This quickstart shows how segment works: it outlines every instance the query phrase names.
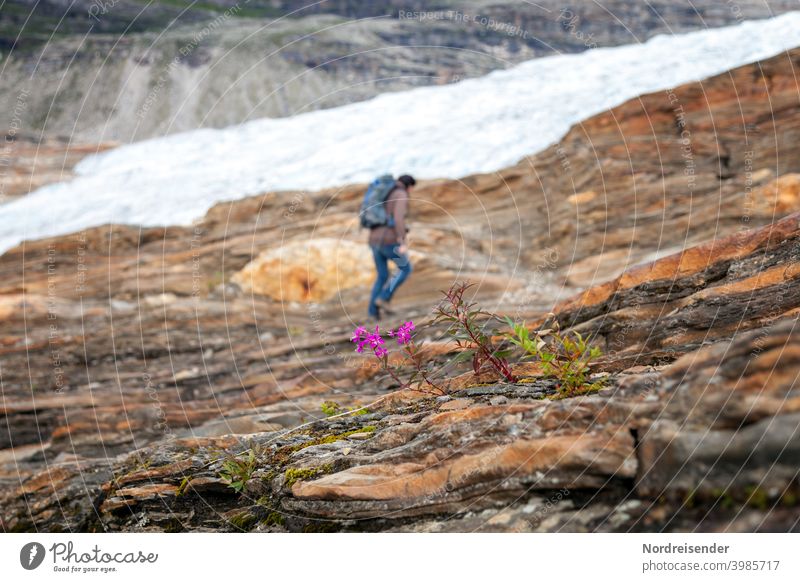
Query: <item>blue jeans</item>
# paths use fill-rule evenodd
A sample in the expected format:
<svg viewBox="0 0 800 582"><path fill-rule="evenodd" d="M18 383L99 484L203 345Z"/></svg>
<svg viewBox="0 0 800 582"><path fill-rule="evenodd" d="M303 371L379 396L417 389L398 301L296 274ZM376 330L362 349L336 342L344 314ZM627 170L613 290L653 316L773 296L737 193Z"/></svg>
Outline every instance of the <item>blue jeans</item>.
<svg viewBox="0 0 800 582"><path fill-rule="evenodd" d="M370 245L374 258L377 275L372 291L369 304L369 315L378 317L378 309L375 304L376 298L385 301L390 301L397 288L405 281L412 271L412 266L407 254L400 255L397 251L399 244L390 244L386 245ZM398 270L393 277L389 280L388 260L392 260L397 265Z"/></svg>

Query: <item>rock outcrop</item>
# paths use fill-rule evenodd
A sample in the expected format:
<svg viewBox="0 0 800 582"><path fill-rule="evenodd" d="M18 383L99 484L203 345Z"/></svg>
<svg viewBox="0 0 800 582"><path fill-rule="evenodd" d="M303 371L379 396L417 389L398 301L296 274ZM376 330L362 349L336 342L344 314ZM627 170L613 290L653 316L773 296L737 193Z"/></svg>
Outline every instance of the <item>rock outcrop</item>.
<svg viewBox="0 0 800 582"><path fill-rule="evenodd" d="M596 368L611 374L599 394L552 400L553 382L534 373L516 384L467 384L440 398L410 392L382 395L363 359L345 355L346 335L289 347L299 360L272 364L272 375L242 379L248 405L238 394L242 388L214 382L215 409L201 395L215 372L196 369L138 379L141 402L92 401L92 391L35 397L28 406L7 399L3 409L17 443L6 454L3 526L6 530L44 529L167 530L242 529L319 531L381 529L431 531L474 529L493 531L778 530L796 527L798 486L796 462L800 416L797 375L800 341L796 325L800 296L761 285L759 293L785 297L779 310L771 314L748 308L755 295L727 292L765 273L783 272L782 285L791 286L798 258L796 251L800 228L800 213L756 231L719 241L721 248L746 248L734 262L721 253L706 265L721 276L693 278L694 293L675 292L685 287L677 277L675 289L640 275L670 273L685 255L703 255L706 249L692 249L622 275L610 296L603 284L564 304L556 315L567 320L586 319L586 303L606 321L622 321L629 312L623 280L644 279L650 292L641 296L635 326L657 331L668 329L683 305L715 304L722 313L737 305L738 329L694 316L695 333L669 334L670 344L681 349L655 351L632 330L622 350L609 349ZM20 430L25 414L46 420L54 409L71 417L44 446ZM242 495L225 485L226 455L240 453L244 464L251 449L254 455ZM325 419L308 406L324 397L367 408L365 412ZM128 455L125 451L139 442L95 434L97 430L140 435L148 423L168 433ZM7 467L15 462L20 473L49 457L48 470L17 481ZM86 406L91 400L92 414L73 416L74 407ZM761 269L763 256L771 256L771 264ZM595 337L609 339L602 326Z"/></svg>
<svg viewBox="0 0 800 582"><path fill-rule="evenodd" d="M373 258L367 246L350 241L322 238L290 243L273 250L265 251L241 270L232 276L231 280L247 292L264 295L281 302L297 301L308 302L318 302L330 300L340 291L369 285L374 279L373 274L363 266L368 265Z"/></svg>
<svg viewBox="0 0 800 582"><path fill-rule="evenodd" d="M12 129L6 133L0 145L0 204L14 199L46 185L67 180L72 177L72 168L85 156L110 149L117 144L109 142L95 144L85 143L74 143L67 139L39 137Z"/></svg>
<svg viewBox="0 0 800 582"><path fill-rule="evenodd" d="M0 428L0 528L8 531L790 531L798 524L798 356L800 213L790 214L800 160L791 147L800 116L795 76L800 58L796 51L709 80L633 101L575 127L559 144L501 173L422 183L415 191L412 246L416 253L414 274L395 300L404 317L417 321L419 339L431 340L425 357L443 368L449 393L439 397L397 389L349 341L354 324L363 323L368 283L299 301L246 291L230 280L263 252L280 254L281 244L310 249L309 241L331 239L354 250L363 242L353 228L362 187L312 193L273 193L219 205L192 227L142 228L113 225L22 245L0 257L0 357L3 385ZM552 310L563 328L580 331L605 353L591 368L605 386L594 394L559 399L557 383L532 364L515 364L515 384L450 363L457 350L439 325L425 326L440 291L459 278L476 281L475 297L485 309L539 326ZM692 143L695 181L689 189L673 100L679 100ZM342 411L328 419L321 409L326 400Z"/></svg>

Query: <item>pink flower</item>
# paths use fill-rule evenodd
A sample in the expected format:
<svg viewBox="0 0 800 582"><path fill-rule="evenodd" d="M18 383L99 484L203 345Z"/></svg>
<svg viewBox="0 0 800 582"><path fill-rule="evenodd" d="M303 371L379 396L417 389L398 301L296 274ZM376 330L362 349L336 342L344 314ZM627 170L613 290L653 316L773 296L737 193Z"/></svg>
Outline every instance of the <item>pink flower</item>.
<svg viewBox="0 0 800 582"><path fill-rule="evenodd" d="M387 332L390 337L396 337L398 345L408 344L411 340L411 332L415 330L415 327L413 321L408 321L400 326L397 330L391 331Z"/></svg>
<svg viewBox="0 0 800 582"><path fill-rule="evenodd" d="M376 326L374 332L369 332L363 327L359 326L354 331L351 341L357 344L356 350L359 354L363 352L364 346L368 345L373 351L377 358L381 358L389 351L382 345L385 343L380 334L379 326Z"/></svg>
<svg viewBox="0 0 800 582"><path fill-rule="evenodd" d="M363 326L359 326L354 330L353 335L350 340L351 342L355 342L359 341L362 336L362 335L367 333L366 330Z"/></svg>
<svg viewBox="0 0 800 582"><path fill-rule="evenodd" d="M362 326L358 326L354 331L350 341L357 344L356 350L358 353L362 353L364 345L368 342L368 333L366 329Z"/></svg>

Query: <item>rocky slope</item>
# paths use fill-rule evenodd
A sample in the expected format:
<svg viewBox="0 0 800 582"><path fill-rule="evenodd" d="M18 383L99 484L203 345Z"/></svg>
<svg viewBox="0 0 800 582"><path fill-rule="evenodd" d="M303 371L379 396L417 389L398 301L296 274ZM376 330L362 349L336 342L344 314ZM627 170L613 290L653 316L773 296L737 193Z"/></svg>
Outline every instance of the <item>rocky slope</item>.
<svg viewBox="0 0 800 582"><path fill-rule="evenodd" d="M72 169L85 156L101 152L114 147L114 143L91 144L72 141L65 138L50 138L39 135L20 133L14 131L7 132L0 147L0 204L26 194L47 184L68 180L73 176Z"/></svg>
<svg viewBox="0 0 800 582"><path fill-rule="evenodd" d="M463 24L472 21L484 27L483 36L487 45L506 45L509 52L517 52L522 47L570 52L585 49L584 43L596 42L600 46L609 46L662 33L677 33L704 27L716 27L742 20L771 17L795 8L789 0L744 0L731 5L702 1L656 0L645 6L612 0L601 5L584 2L573 4L549 0L534 3L499 2L492 0L391 0L378 3L347 0L326 0L309 4L301 0L217 0L201 3L178 0L156 1L143 5L133 0L115 0L114 4L83 0L76 0L67 4L54 0L6 0L0 24L0 46L24 49L55 38L73 34L128 34L149 31L161 31L169 25L207 23L226 13L238 18L276 19L281 18L301 19L308 16L331 15L352 19L389 18L427 20L460 20ZM558 28L578 25L586 37L563 39L554 34ZM519 34L504 28L505 24L519 27ZM557 17L563 11L565 24L560 27ZM482 23L483 16L495 22Z"/></svg>
<svg viewBox="0 0 800 582"><path fill-rule="evenodd" d="M576 126L559 144L500 173L419 184L414 201L414 273L396 301L430 342L425 356L444 365L456 351L437 326L424 327L441 290L458 278L479 282L476 297L486 309L539 325L552 310L562 325L586 333L605 354L593 367L606 386L596 394L557 400L555 382L531 364L516 364L518 382L510 384L450 364L445 397L398 391L348 342L353 326L363 321L365 285L353 275L361 257L354 215L362 191L358 186L314 193L273 193L216 206L195 226L170 228L98 227L75 235L27 243L0 257L0 361L3 383L0 436L0 522L4 531L238 531L632 531L785 531L798 529L798 339L800 216L796 210L800 164L793 148L800 116L796 78L800 52L796 51L704 81L637 99ZM224 483L223 474L237 465L249 477L240 494ZM320 408L325 400L367 411L327 418Z"/></svg>
<svg viewBox="0 0 800 582"><path fill-rule="evenodd" d="M142 3L135 0L59 2L51 1L7 0L0 15L0 46L7 46L0 70L0 111L11 111L23 91L27 106L18 121L27 132L74 136L82 141L131 141L201 127L220 127L263 117L275 117L362 100L380 93L474 77L535 57L641 42L659 33L672 34L777 15L796 8L791 0L741 0L730 6L712 1L660 1L643 4L617 0L603 3L579 3L567 7L553 0L534 3L479 0L393 3L323 2L305 12L305 3L219 0L200 4L180 1ZM0 119L0 130L12 123L12 119Z"/></svg>

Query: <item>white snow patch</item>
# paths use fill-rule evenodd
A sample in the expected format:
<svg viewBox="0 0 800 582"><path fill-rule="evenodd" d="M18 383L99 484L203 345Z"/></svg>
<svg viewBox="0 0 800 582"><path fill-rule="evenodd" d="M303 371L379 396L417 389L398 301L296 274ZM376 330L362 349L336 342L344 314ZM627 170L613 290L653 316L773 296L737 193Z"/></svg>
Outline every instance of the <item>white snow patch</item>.
<svg viewBox="0 0 800 582"><path fill-rule="evenodd" d="M672 36L659 35L642 44L596 49L579 54L541 58L460 83L385 94L364 102L280 119L262 119L218 130L202 129L134 143L84 159L75 168L77 176L68 182L49 185L0 208L0 253L26 239L66 233L109 222L150 225L191 223L215 203L272 190L305 189L311 190L369 180L382 172L409 173L422 178L455 177L503 169L557 141L574 123L642 94L701 79L800 45L800 11L767 20L743 22L739 25Z"/></svg>

